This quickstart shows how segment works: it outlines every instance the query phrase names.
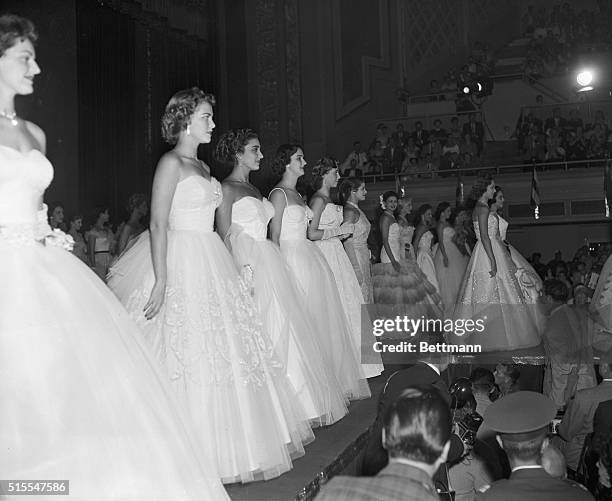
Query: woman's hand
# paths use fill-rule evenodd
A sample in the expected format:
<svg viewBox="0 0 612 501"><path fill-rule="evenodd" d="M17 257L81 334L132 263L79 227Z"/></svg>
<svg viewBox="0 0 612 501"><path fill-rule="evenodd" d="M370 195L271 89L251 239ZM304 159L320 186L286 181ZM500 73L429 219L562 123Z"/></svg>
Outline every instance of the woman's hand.
<svg viewBox="0 0 612 501"><path fill-rule="evenodd" d="M165 282L156 281L151 291L149 300L145 305L143 309L146 319L149 320L155 317L159 312L164 302L166 286Z"/></svg>
<svg viewBox="0 0 612 501"><path fill-rule="evenodd" d="M497 268L496 263L493 263L490 272L490 277L493 278L496 276L497 272Z"/></svg>

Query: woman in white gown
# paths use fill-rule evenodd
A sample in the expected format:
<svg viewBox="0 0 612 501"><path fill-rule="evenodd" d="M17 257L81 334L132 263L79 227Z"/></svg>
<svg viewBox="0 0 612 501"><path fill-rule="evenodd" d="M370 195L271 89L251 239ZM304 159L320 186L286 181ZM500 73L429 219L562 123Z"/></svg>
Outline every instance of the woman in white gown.
<svg viewBox="0 0 612 501"><path fill-rule="evenodd" d="M124 253L111 270L109 285L136 320L145 339L165 368L174 390L189 411L199 433L200 440L213 454L221 480L225 483L273 478L291 469L291 455L303 454L302 443L312 440L313 436L303 409L284 374L284 368L274 355L267 333L259 328L261 324L249 292L241 282L230 254L213 228L214 214L222 199L221 184L210 175L209 167L197 158L198 144L210 142L213 129L213 96L194 87L177 93L168 103L162 122L163 137L175 147L160 159L153 182L150 232L146 232Z"/></svg>
<svg viewBox="0 0 612 501"><path fill-rule="evenodd" d="M279 147L275 156L273 166L277 174L283 177L270 194L270 200L276 210L270 224L270 234L272 241L280 245L281 252L300 290L304 307L317 324L313 332L323 350L326 364L332 368L346 397L356 399L371 396L361 363L376 363L376 358L371 345L364 340L354 337L345 314L333 274L325 258L313 242L307 239L312 213L296 189L297 180L304 175L305 161L302 148L297 145L287 144ZM324 236L330 238L351 233L353 226L345 225L338 228L327 230Z"/></svg>
<svg viewBox="0 0 612 501"><path fill-rule="evenodd" d="M440 293L444 306L444 311L446 316L450 317L453 313L459 292L467 266L469 262L469 258L466 254L461 252L454 241L455 234L455 230L449 221L452 213L451 208L449 203L443 201L436 209L435 219L438 221L436 227L438 239L437 249L434 256L434 263L437 279L440 286Z"/></svg>
<svg viewBox="0 0 612 501"><path fill-rule="evenodd" d="M412 245L415 229L409 217L412 211L412 198L402 198L398 200L398 207L396 220L400 229L400 235L401 251L403 252L402 256L409 260L416 262L416 254Z"/></svg>
<svg viewBox="0 0 612 501"><path fill-rule="evenodd" d="M325 364L322 349L313 333L316 323L303 308L301 296L277 245L267 239L268 224L274 213L274 207L249 181L250 172L259 169L260 161L263 157L257 134L248 128L226 131L217 144L215 155L220 162L234 165L233 171L223 182L223 200L216 213L217 231L230 247L235 262L252 286L257 307L263 322L264 331L270 336L276 355L286 368L288 377L313 426L331 424L344 416L347 412L344 396L331 366Z"/></svg>
<svg viewBox="0 0 612 501"><path fill-rule="evenodd" d="M505 199L501 187L496 186L494 196L489 202L489 209L492 214L496 214L498 218L500 235L517 269L517 278L527 302L535 305L539 304L539 299L542 292L543 285L542 280L527 260L511 245L507 241L507 229L509 225L507 221L501 215Z"/></svg>
<svg viewBox="0 0 612 501"><path fill-rule="evenodd" d="M415 216L415 221L417 225L413 239L413 246L415 250L417 263L431 284L435 286L437 293L441 291L437 280L433 258L433 239L434 235L432 231L433 219L432 207L428 204L424 204L419 207Z"/></svg>
<svg viewBox="0 0 612 501"><path fill-rule="evenodd" d="M313 215L308 234L309 239L315 242L327 261L335 279L345 313L349 322L349 326L357 346L361 345L362 325L369 325L369 312L361 306L366 304L356 275L340 238L324 238L325 230L335 230L341 226L344 218L342 206L337 205L331 201L330 190L337 186L339 178L337 161L325 156L317 162L313 169L314 187L316 191L311 198L309 205L312 211ZM368 378L380 375L384 370L382 363L365 365L364 372ZM353 226L351 234L355 231Z"/></svg>
<svg viewBox="0 0 612 501"><path fill-rule="evenodd" d="M34 77L39 73L33 42L36 37L32 23L20 16L0 16L0 218L0 399L3 405L0 414L0 471L5 479L69 480L69 499L79 500L228 500L207 449L198 444L188 419L174 398L166 380L127 313L107 287L83 262L66 250L69 242L61 232L51 234L42 197L53 176L53 167L45 156L45 134L39 127L16 116L13 96L32 94ZM1 499L22 499L7 494ZM29 498L48 499L42 495Z"/></svg>
<svg viewBox="0 0 612 501"><path fill-rule="evenodd" d="M501 238L498 215L490 213L488 203L495 191L495 184L490 176L483 176L477 181L472 190L472 199L477 201L472 217L478 241L473 251L458 298L454 315L455 319L465 319L480 320L485 330L462 336L452 336L453 341L462 344L480 344L483 352L504 351L533 347L540 344L540 337L534 315L529 311L532 307L526 301L516 275L516 268Z"/></svg>

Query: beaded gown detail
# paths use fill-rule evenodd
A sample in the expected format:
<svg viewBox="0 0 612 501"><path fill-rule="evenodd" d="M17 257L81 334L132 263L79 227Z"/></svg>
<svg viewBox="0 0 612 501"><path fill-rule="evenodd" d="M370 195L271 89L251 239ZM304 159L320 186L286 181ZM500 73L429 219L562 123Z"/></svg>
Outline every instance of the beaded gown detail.
<svg viewBox="0 0 612 501"><path fill-rule="evenodd" d="M320 249L332 271L348 323L349 328L352 334L355 346L359 348L362 343L362 315L368 315L367 310L361 308L365 304L361 288L347 254L339 237L322 240L316 240L315 245ZM320 217L319 228L321 230L338 228L343 222L343 208L333 203L327 203ZM376 364L370 363L362 367L367 378L378 376L384 369L380 355L372 353L374 357L379 356ZM376 340L371 333L368 337L368 345L373 345ZM366 319L364 323L368 323L370 319Z"/></svg>
<svg viewBox="0 0 612 501"><path fill-rule="evenodd" d="M125 252L110 271L109 285L141 328L143 336L164 368L180 401L187 407L199 433L200 440L212 452L221 478L224 483L273 478L291 469L291 456L304 454L302 443L314 439L307 418L285 375L285 369L275 356L269 339L263 330L249 290L240 279L230 254L213 228L214 214L222 199L221 184L215 179L192 175L178 181L170 209L167 243L167 281L165 302L153 320L146 320L142 312L155 280L151 257L149 232L143 233L130 249Z"/></svg>
<svg viewBox="0 0 612 501"><path fill-rule="evenodd" d="M444 257L438 244L434 257L434 264L438 283L441 284L440 291L444 307L445 315L451 316L454 310L457 299L469 260L469 256L462 253L454 242L455 230L451 227L445 227L443 230L443 241L444 247L448 260L448 266L444 266Z"/></svg>
<svg viewBox="0 0 612 501"><path fill-rule="evenodd" d="M8 147L0 147L0 342L0 399L4 403L0 415L0 472L7 479L70 479L70 499L115 501L228 499L206 447L199 447L189 420L174 397L165 376L127 313L109 289L81 260L62 248L43 244L34 238L39 201L53 177L53 167L38 150L23 153Z"/></svg>
<svg viewBox="0 0 612 501"><path fill-rule="evenodd" d="M489 213L487 230L497 268L496 277L490 277L491 264L481 241L478 221L473 221L477 242L467 268L453 317L460 319L484 319L484 331L462 337L451 336L457 344L480 344L483 352L512 350L537 346L541 341L534 311L535 306L527 302L517 278L517 269L501 238L499 218Z"/></svg>
<svg viewBox="0 0 612 501"><path fill-rule="evenodd" d="M280 239L281 252L300 290L304 306L316 323L314 334L322 348L326 364L332 367L344 393L349 398L355 399L370 397L370 390L360 360L359 345L353 336L348 323L333 274L324 256L314 243L307 239L307 228L312 215L310 208L300 205L289 205L286 198L287 204L283 212Z"/></svg>
<svg viewBox="0 0 612 501"><path fill-rule="evenodd" d="M365 213L358 206L352 206L359 211L359 218L354 226L354 231L351 237L347 238L344 242L345 248L352 247L362 279L360 286L364 302L367 304L373 303L373 291L371 271L370 251L367 244L368 237L371 229L371 225Z"/></svg>
<svg viewBox="0 0 612 501"><path fill-rule="evenodd" d="M232 219L229 236L233 257L239 269L252 274L252 284L255 302L263 322L264 331L269 334L277 356L286 368L288 377L313 426L331 424L346 415L347 409L343 393L331 367L326 365L322 349L313 333L315 329L315 322L303 308L303 299L277 245L266 239L268 224L274 213L274 206L266 199L261 200L247 195L232 205Z"/></svg>

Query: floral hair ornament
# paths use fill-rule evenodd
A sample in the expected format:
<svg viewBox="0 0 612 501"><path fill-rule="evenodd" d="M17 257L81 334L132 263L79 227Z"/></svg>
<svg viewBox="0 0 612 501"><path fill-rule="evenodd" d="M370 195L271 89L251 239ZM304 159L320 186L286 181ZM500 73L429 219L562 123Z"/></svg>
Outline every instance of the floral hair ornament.
<svg viewBox="0 0 612 501"><path fill-rule="evenodd" d="M379 197L379 203L382 209L385 210L387 209L386 204L383 198L383 197L382 193Z"/></svg>

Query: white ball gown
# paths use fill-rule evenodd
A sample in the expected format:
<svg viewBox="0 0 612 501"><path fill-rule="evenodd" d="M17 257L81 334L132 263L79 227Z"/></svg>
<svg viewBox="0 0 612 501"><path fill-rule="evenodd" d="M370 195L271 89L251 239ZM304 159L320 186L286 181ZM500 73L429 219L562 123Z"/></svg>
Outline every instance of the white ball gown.
<svg viewBox="0 0 612 501"><path fill-rule="evenodd" d="M307 228L312 215L310 208L300 205L290 205L286 199L287 204L283 212L280 239L281 252L300 290L304 306L317 324L313 335L317 336L318 343L322 348L326 364L332 367L345 395L351 399L368 398L371 394L360 361L359 342L352 336L332 272L323 255L314 243L307 239Z"/></svg>
<svg viewBox="0 0 612 501"><path fill-rule="evenodd" d="M274 206L266 199L261 200L247 195L232 205L232 220L229 232L229 240L234 259L239 268L251 274L255 301L262 319L265 332L269 334L276 354L286 368L288 377L312 424L317 425L331 424L346 415L347 409L343 393L331 367L326 365L321 346L314 335L315 323L303 306L303 299L277 245L266 238L269 221L274 215Z"/></svg>
<svg viewBox="0 0 612 501"><path fill-rule="evenodd" d="M333 274L345 313L348 320L348 325L353 337L355 346L359 348L362 344L362 315L364 316L363 325L369 325L369 316L367 310L361 308L365 303L357 277L339 237L335 237L314 242L324 256ZM321 215L319 225L319 230L333 229L338 228L343 222L343 207L327 202ZM384 368L379 353L371 353L377 357L377 363L369 363L362 367L367 378L378 376L383 372ZM370 346L374 344L376 339L369 329L363 336L367 339L366 343Z"/></svg>
<svg viewBox="0 0 612 501"><path fill-rule="evenodd" d="M356 258L358 267L363 279L360 285L364 302L369 305L374 302L371 269L370 251L367 242L371 228L371 224L364 212L356 205L350 203L359 213L359 217L357 221L354 225L354 231L352 235L344 241L345 250L352 249Z"/></svg>
<svg viewBox="0 0 612 501"><path fill-rule="evenodd" d="M480 344L483 352L516 350L538 346L541 341L533 305L527 302L517 278L517 269L501 238L499 219L495 214L488 214L488 234L496 262L497 272L495 277L490 277L491 264L481 241L478 221L474 221L475 234L478 240L472 254L458 298L454 314L455 319L483 320L484 331L460 336L452 335L449 341L459 344Z"/></svg>
<svg viewBox="0 0 612 501"><path fill-rule="evenodd" d="M114 295L92 271L70 252L35 240L38 201L53 178L53 167L37 149L24 153L0 145L0 341L0 397L2 404L0 415L0 473L4 479L70 480L70 499L83 501L198 500L228 500L217 475L216 468L200 447L157 362L141 339L139 331Z"/></svg>
<svg viewBox="0 0 612 501"><path fill-rule="evenodd" d="M274 356L270 341L264 333L249 292L241 282L230 254L213 228L214 214L222 199L221 184L215 179L192 175L178 182L170 210L167 250L167 284L165 301L159 313L150 321L142 313L154 282L149 232L143 233L139 239L118 261L111 270L109 285L137 322L146 341L166 370L174 390L194 420L200 439L212 453L221 478L224 483L274 478L292 467L291 458L304 453L302 443L312 440L313 435L303 410L284 374L283 366Z"/></svg>
<svg viewBox="0 0 612 501"><path fill-rule="evenodd" d="M445 316L451 316L454 310L459 292L470 258L466 250L465 254L461 252L453 240L456 231L451 227L445 227L443 230L443 241L444 247L448 260L448 266L444 266L444 257L438 244L434 257L434 263L437 280L439 284L442 284L440 288L440 293L444 307Z"/></svg>
<svg viewBox="0 0 612 501"><path fill-rule="evenodd" d="M435 288L439 294L440 289L436 274L433 258L432 243L433 237L433 233L428 230L423 233L417 245L416 251L417 257L417 264L421 269L429 281Z"/></svg>

